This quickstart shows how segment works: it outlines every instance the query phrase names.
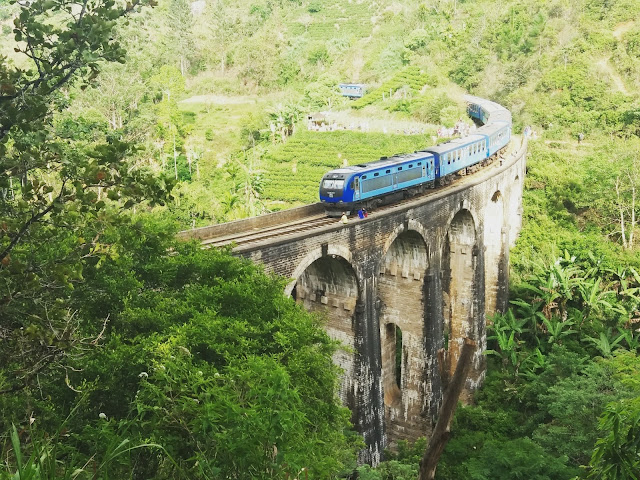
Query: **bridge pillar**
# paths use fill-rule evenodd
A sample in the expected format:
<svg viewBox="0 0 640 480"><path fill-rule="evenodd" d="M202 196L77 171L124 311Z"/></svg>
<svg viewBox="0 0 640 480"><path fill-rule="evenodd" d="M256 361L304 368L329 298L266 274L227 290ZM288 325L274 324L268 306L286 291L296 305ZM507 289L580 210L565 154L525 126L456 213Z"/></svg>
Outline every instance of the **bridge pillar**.
<svg viewBox="0 0 640 480"><path fill-rule="evenodd" d="M378 292L382 307L380 313L380 328L382 363L382 381L384 392L385 418L385 427L388 444L393 446L400 440L411 440L426 435L429 419L423 415L425 399L429 392L427 381L427 362L425 346L425 299L424 286L428 265L427 245L421 235L417 231L409 230L397 236L386 253L379 270Z"/></svg>
<svg viewBox="0 0 640 480"><path fill-rule="evenodd" d="M453 376L465 336L477 341L479 345L461 399L469 402L471 393L482 381L484 374L484 359L482 355L485 341L484 286L484 257L481 248L480 235L476 228L476 223L469 210L463 209L456 214L451 223L445 239L443 251L443 289L445 334L448 339L449 374Z"/></svg>

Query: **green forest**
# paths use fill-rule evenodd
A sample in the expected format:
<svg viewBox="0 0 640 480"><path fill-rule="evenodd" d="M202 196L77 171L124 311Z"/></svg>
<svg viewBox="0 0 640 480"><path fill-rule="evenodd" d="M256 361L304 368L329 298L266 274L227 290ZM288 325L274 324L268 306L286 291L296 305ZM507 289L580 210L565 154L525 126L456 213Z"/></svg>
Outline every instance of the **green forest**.
<svg viewBox="0 0 640 480"><path fill-rule="evenodd" d="M521 235L511 252L510 309L487 319L487 377L471 404L457 408L451 437L436 471L436 479L640 480L640 74L640 0L329 0L0 0L0 478L15 479L416 479L426 440L401 444L377 466L358 465L357 454L365 446L336 395L340 372L331 359L339 345L325 334L322 317L309 314L282 293L287 281L222 250L201 250L198 244L177 241L176 232L317 202L317 184L326 170L432 145L439 127L451 127L465 115L465 92L498 102L512 112L516 136L531 125ZM353 102L341 96L339 83L366 83L367 95ZM321 114L339 130L307 130L307 116Z"/></svg>

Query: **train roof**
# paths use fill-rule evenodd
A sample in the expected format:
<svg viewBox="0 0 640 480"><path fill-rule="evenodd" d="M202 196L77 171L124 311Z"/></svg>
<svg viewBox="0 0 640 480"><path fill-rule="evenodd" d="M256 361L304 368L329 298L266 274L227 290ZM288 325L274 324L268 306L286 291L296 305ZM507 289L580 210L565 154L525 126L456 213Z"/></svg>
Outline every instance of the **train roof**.
<svg viewBox="0 0 640 480"><path fill-rule="evenodd" d="M463 99L469 103L480 105L479 106L484 109L489 114L496 111L502 110L509 111L499 104L486 99L484 99L470 95L464 95Z"/></svg>
<svg viewBox="0 0 640 480"><path fill-rule="evenodd" d="M454 139L442 144L425 149L425 151L441 154L457 149L481 140L485 140L484 136L480 134L474 134L468 136Z"/></svg>
<svg viewBox="0 0 640 480"><path fill-rule="evenodd" d="M434 156L430 153L425 151L419 151L412 153L395 155L391 157L382 157L378 160L361 164L333 169L330 173L344 174L359 173L386 167L396 165L410 161L425 159Z"/></svg>
<svg viewBox="0 0 640 480"><path fill-rule="evenodd" d="M506 122L510 123L512 122L512 118L511 113L507 110L503 110L505 109L499 111L493 112L490 115L488 125L489 123L502 122Z"/></svg>
<svg viewBox="0 0 640 480"><path fill-rule="evenodd" d="M477 131L479 134L486 135L490 135L510 125L509 122L500 121L498 122L490 123L478 128Z"/></svg>

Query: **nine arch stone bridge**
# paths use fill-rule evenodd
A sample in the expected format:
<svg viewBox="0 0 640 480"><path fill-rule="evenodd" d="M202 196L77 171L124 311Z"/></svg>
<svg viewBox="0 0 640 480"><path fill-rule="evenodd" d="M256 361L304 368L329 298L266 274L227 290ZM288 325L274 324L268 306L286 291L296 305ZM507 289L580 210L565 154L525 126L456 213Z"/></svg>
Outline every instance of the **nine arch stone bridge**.
<svg viewBox="0 0 640 480"><path fill-rule="evenodd" d="M486 347L485 319L488 314L507 307L509 252L521 228L521 207L527 145L513 138L505 159L427 195L373 212L365 220L353 219L345 225L324 216L320 203L254 218L182 232L182 238L197 238L210 246L234 242L233 253L264 264L268 270L291 279L285 291L309 310L326 312L328 333L345 346L333 359L345 370L340 390L341 400L351 409L353 423L364 437L367 447L361 454L361 461L377 465L383 449L403 439L412 440L429 434L442 399L443 389L437 351L446 348L449 367L453 371L464 336L472 338L478 345L463 396L467 396L483 381L485 366L483 353Z"/></svg>

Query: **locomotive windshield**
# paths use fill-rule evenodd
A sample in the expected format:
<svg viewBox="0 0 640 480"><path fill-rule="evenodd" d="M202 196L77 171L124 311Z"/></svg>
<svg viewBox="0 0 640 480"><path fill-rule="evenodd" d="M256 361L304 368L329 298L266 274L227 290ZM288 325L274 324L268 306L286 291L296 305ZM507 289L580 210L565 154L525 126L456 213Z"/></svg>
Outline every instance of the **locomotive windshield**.
<svg viewBox="0 0 640 480"><path fill-rule="evenodd" d="M323 188L325 189L342 190L344 185L344 180L336 179L337 180L331 179L327 179L323 181Z"/></svg>

